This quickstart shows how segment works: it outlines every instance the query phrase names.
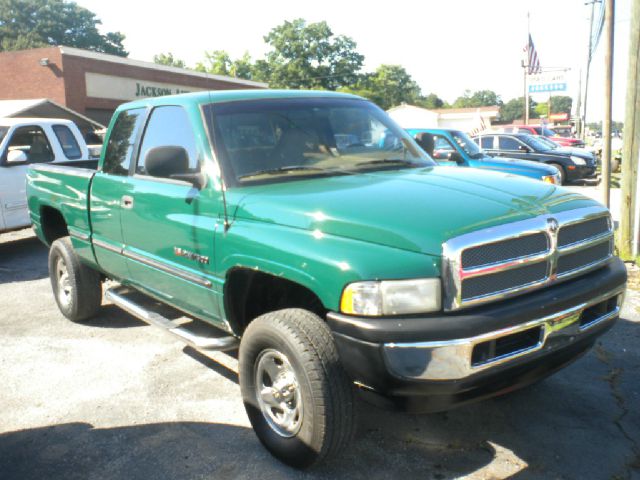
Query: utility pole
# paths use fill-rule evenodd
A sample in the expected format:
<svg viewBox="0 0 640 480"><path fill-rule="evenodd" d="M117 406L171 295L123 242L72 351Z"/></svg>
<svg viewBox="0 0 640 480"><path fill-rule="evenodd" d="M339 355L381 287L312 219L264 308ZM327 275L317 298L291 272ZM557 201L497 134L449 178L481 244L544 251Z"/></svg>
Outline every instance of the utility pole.
<svg viewBox="0 0 640 480"><path fill-rule="evenodd" d="M576 108L576 121L575 125L576 133L579 138L584 138L583 131L583 122L581 116L581 108L582 86L582 71L580 68L579 72L578 85L578 92Z"/></svg>
<svg viewBox="0 0 640 480"><path fill-rule="evenodd" d="M631 13L626 100L626 106L624 126L624 138L622 162L621 190L622 188L620 234L620 241L619 245L620 255L623 259L635 258L638 254L638 227L639 221L637 209L640 203L636 200L637 188L638 163L640 151L640 0L632 0Z"/></svg>
<svg viewBox="0 0 640 480"><path fill-rule="evenodd" d="M591 4L590 24L589 33L589 41L586 71L585 80L585 90L584 99L583 112L582 116L584 120L584 124L586 125L587 106L590 66L592 58L592 51L593 45L592 41L593 37L593 27L594 17L595 3L599 3L601 1L607 1L605 0L591 0L584 4L586 5ZM579 136L584 142L585 136L585 132L584 127Z"/></svg>
<svg viewBox="0 0 640 480"><path fill-rule="evenodd" d="M529 62L530 56L530 47L531 49L530 40L530 14L531 13L527 12L527 32L526 55L526 65L524 65L524 118L524 124L527 125L529 124L529 94L527 82L527 76L531 67Z"/></svg>
<svg viewBox="0 0 640 480"><path fill-rule="evenodd" d="M604 106L603 139L604 143L603 147L602 166L602 202L608 209L610 206L610 171L611 149L611 128L612 106L612 88L613 66L614 28L614 18L615 0L605 0L605 91Z"/></svg>

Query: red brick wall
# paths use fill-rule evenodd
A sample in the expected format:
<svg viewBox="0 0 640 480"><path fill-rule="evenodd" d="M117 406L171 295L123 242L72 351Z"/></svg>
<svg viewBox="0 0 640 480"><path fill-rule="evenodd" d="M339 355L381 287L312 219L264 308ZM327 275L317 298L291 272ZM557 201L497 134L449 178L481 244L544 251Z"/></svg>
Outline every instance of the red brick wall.
<svg viewBox="0 0 640 480"><path fill-rule="evenodd" d="M0 53L0 99L24 99L47 98L64 105L66 103L63 74L62 57L58 46L31 50ZM43 58L49 58L49 66L41 66L39 61Z"/></svg>

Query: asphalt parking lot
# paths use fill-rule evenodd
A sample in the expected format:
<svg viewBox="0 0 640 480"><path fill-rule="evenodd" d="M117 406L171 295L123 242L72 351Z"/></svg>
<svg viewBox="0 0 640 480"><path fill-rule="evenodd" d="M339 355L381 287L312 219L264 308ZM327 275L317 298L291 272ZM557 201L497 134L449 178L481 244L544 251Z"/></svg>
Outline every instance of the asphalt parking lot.
<svg viewBox="0 0 640 480"><path fill-rule="evenodd" d="M0 326L2 333L0 352L0 479L226 479L345 478L354 479L409 478L432 479L467 478L640 479L640 292L629 291L621 319L588 355L549 379L520 391L442 414L412 416L387 412L362 404L357 439L350 450L328 465L303 473L285 467L270 456L254 436L241 403L234 355L216 354L210 358L190 350L166 334L106 304L100 316L85 324L73 324L61 316L51 295L46 265L47 251L28 230L0 236Z"/></svg>

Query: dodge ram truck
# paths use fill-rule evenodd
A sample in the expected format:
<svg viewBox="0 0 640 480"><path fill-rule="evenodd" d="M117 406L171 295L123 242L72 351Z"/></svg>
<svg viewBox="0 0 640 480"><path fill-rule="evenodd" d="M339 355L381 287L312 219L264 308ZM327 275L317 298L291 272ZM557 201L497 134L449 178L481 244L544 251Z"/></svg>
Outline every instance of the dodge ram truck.
<svg viewBox="0 0 640 480"><path fill-rule="evenodd" d="M204 351L238 349L240 386L247 415L260 441L276 458L302 469L343 451L354 433L357 395L379 405L416 412L439 411L522 387L546 376L583 355L618 319L626 283L625 265L613 254L613 224L608 210L595 201L555 185L494 172L439 166L380 108L357 96L328 92L246 90L196 93L147 99L121 105L112 117L98 169L48 165L32 165L28 173L28 203L36 235L49 246L49 272L55 301L66 318L80 322L96 314L104 297L116 306Z"/></svg>

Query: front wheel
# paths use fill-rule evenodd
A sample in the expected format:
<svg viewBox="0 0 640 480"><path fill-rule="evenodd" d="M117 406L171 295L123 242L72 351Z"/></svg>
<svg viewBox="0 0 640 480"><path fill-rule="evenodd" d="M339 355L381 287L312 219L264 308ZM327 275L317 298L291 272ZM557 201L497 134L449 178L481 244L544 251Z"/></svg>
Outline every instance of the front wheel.
<svg viewBox="0 0 640 480"><path fill-rule="evenodd" d="M330 330L320 318L309 311L298 309L286 309L265 314L254 320L247 328L241 341L239 357L240 383L244 404L250 421L260 441L277 458L287 464L297 468L307 468L341 452L351 440L355 426L353 386L341 366Z"/></svg>
<svg viewBox="0 0 640 480"><path fill-rule="evenodd" d="M563 168L560 164L554 163L549 163L548 165L555 167L556 167L559 172L560 180L560 185L564 185L565 183L566 176L565 172Z"/></svg>
<svg viewBox="0 0 640 480"><path fill-rule="evenodd" d="M78 322L88 319L95 314L101 305L102 293L101 279L98 272L81 263L72 245L69 237L63 237L53 242L50 249L48 262L50 279L55 299L62 314L71 321Z"/></svg>

